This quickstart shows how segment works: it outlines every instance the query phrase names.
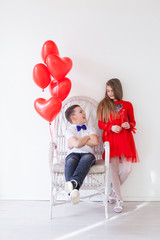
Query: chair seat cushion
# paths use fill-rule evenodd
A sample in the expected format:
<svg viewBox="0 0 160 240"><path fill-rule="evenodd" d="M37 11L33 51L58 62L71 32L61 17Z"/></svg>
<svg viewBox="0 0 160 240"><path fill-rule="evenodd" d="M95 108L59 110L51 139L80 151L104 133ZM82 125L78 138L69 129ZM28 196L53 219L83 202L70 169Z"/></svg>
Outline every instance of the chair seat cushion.
<svg viewBox="0 0 160 240"><path fill-rule="evenodd" d="M89 172L89 174L93 174L104 173L105 171L105 167L104 160L100 159L102 160L96 160L96 164L92 166ZM64 168L65 164L64 161L59 162L61 163L54 163L53 166L53 172L62 173L64 173Z"/></svg>

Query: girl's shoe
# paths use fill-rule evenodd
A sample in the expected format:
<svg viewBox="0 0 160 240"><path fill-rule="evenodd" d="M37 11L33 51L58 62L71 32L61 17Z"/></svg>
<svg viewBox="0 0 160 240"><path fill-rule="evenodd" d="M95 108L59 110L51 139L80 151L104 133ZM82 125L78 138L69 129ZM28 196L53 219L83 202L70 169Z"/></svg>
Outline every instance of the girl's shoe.
<svg viewBox="0 0 160 240"><path fill-rule="evenodd" d="M111 194L108 199L108 201L111 205L112 204L116 203L116 197L114 195L112 198Z"/></svg>
<svg viewBox="0 0 160 240"><path fill-rule="evenodd" d="M114 212L119 213L121 213L123 209L122 205L123 207L123 201L119 200L118 201L117 199L116 204L114 208Z"/></svg>
<svg viewBox="0 0 160 240"><path fill-rule="evenodd" d="M111 193L108 199L108 201L111 205L112 204L116 203L116 194L113 188L112 189Z"/></svg>

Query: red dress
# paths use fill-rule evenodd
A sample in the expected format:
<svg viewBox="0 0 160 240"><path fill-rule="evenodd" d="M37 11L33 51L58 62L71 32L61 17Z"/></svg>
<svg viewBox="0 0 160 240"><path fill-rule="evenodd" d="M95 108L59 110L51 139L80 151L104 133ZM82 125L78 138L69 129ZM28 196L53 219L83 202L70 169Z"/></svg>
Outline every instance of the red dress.
<svg viewBox="0 0 160 240"><path fill-rule="evenodd" d="M101 122L103 121L98 121L98 124L99 128L104 130L103 133L103 142L108 141L109 141L110 145L110 158L116 157L120 157L119 158L121 162L121 156L125 157L127 161L132 162L139 162L139 160L134 141L132 133L133 131L135 134L135 129L136 121L135 123L133 108L131 103L126 101L120 100L122 101L115 101L114 104L116 104L117 108L117 115L116 120L113 116L113 114L111 114L110 118L107 123ZM119 125L120 127L122 123L123 123L128 121L130 125L130 129L126 129L122 128L122 130L118 133L113 132L110 128L114 125ZM105 152L103 155L104 160L104 156Z"/></svg>

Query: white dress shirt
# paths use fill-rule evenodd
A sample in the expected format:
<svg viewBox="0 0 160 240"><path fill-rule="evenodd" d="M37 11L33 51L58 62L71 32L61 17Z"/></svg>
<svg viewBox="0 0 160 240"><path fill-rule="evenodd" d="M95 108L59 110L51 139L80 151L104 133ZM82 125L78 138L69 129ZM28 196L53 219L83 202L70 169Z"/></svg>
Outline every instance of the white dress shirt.
<svg viewBox="0 0 160 240"><path fill-rule="evenodd" d="M68 147L68 139L71 137L81 138L85 136L89 136L93 134L96 134L96 131L94 127L88 127L86 124L87 129L86 130L82 129L79 132L77 129L75 124L73 124L67 129L66 134L66 142L67 146L66 147L67 151L67 155L68 155L73 152L80 153L94 153L93 147L91 147L86 145L82 147L78 148L74 148L70 149Z"/></svg>

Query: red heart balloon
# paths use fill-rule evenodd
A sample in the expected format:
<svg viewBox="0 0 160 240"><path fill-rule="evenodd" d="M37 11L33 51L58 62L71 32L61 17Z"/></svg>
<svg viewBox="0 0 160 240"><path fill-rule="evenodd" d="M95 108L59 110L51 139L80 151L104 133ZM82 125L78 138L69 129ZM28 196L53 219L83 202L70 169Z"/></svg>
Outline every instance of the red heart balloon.
<svg viewBox="0 0 160 240"><path fill-rule="evenodd" d="M41 88L43 89L47 87L49 84L51 80L51 76L47 68L44 64L40 63L38 65L37 63L34 67L33 72L33 79L36 84Z"/></svg>
<svg viewBox="0 0 160 240"><path fill-rule="evenodd" d="M44 62L46 63L46 59L49 54L54 54L59 55L59 51L56 44L51 40L49 40L45 42L42 47L41 55Z"/></svg>
<svg viewBox="0 0 160 240"><path fill-rule="evenodd" d="M71 80L69 78L65 78L60 82L59 82L55 80L53 80L50 82L49 89L50 92L53 97L59 97L62 101L68 96L71 89Z"/></svg>
<svg viewBox="0 0 160 240"><path fill-rule="evenodd" d="M57 115L60 111L62 106L62 100L57 97L51 97L51 98L47 100L42 98L39 98L35 100L34 105L35 109L39 115L45 119L46 120L50 122L52 122Z"/></svg>
<svg viewBox="0 0 160 240"><path fill-rule="evenodd" d="M46 58L46 63L49 71L55 80L59 81L64 78L71 69L72 67L72 60L69 58L67 57L61 58L57 55L51 54Z"/></svg>

